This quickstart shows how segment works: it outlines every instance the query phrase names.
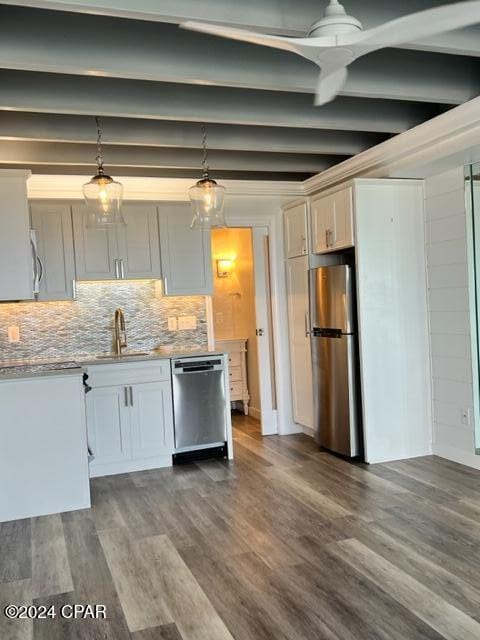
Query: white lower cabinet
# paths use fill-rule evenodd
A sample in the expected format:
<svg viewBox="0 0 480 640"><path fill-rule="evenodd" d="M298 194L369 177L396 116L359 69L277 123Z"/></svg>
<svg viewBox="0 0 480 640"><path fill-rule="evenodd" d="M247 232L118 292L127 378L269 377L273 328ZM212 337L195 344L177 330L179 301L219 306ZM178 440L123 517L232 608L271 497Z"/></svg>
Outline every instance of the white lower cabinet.
<svg viewBox="0 0 480 640"><path fill-rule="evenodd" d="M90 448L95 457L91 465L92 469L105 464L112 464L127 460L131 457L130 420L130 408L127 403L128 387L107 387L92 390L87 397L87 416L89 443Z"/></svg>
<svg viewBox="0 0 480 640"><path fill-rule="evenodd" d="M132 457L137 458L147 458L162 455L171 455L173 448L173 426L172 393L170 381L138 384L133 386L130 394L132 403L130 412L131 424L131 435Z"/></svg>
<svg viewBox="0 0 480 640"><path fill-rule="evenodd" d="M118 363L105 365L95 365L88 368L89 380L92 390L87 395L87 421L89 445L94 458L90 464L90 476L108 475L171 465L173 449L173 413L169 361L160 361L160 367L157 362L137 363Z"/></svg>

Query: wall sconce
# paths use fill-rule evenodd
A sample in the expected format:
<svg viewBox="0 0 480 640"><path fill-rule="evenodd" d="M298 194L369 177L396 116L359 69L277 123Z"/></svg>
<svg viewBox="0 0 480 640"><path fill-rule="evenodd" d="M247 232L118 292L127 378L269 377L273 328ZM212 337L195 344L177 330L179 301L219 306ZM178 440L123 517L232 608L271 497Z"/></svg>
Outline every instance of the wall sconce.
<svg viewBox="0 0 480 640"><path fill-rule="evenodd" d="M235 261L231 259L219 259L216 261L217 265L217 277L222 278L228 277L232 275L234 269Z"/></svg>

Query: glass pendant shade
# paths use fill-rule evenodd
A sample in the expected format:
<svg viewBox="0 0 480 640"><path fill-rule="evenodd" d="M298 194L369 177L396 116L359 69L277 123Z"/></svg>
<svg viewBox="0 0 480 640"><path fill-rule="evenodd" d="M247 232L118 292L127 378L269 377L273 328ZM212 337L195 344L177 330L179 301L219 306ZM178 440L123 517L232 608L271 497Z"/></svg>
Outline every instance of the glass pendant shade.
<svg viewBox="0 0 480 640"><path fill-rule="evenodd" d="M87 228L106 228L113 225L126 225L121 212L123 193L123 188L122 184L114 180L109 176L105 175L103 171L98 173L87 183L83 187L83 193L88 211Z"/></svg>
<svg viewBox="0 0 480 640"><path fill-rule="evenodd" d="M111 226L125 225L125 221L121 212L123 193L123 188L122 184L116 181L111 177L105 174L103 166L102 143L102 134L100 129L99 118L95 118L97 130L97 174L91 178L89 182L83 185L83 193L87 208L87 228L107 228Z"/></svg>
<svg viewBox="0 0 480 640"><path fill-rule="evenodd" d="M226 225L223 211L225 194L225 188L209 177L204 177L189 189L189 195L193 211L193 217L191 227L212 228L225 227Z"/></svg>
<svg viewBox="0 0 480 640"><path fill-rule="evenodd" d="M218 228L227 227L223 212L225 195L226 189L209 176L209 169L207 159L206 130L205 126L202 126L202 135L203 157L202 163L203 169L203 177L192 186L189 190L189 197L191 202L193 213L191 228Z"/></svg>

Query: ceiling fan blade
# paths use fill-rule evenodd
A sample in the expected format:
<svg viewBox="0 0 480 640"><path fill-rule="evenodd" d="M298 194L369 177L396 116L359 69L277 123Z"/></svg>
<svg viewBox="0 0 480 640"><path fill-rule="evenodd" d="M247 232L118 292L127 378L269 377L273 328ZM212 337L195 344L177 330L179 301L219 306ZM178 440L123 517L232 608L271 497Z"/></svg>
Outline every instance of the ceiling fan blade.
<svg viewBox="0 0 480 640"><path fill-rule="evenodd" d="M324 105L334 99L341 90L345 83L348 75L347 67L342 67L334 70L325 69L321 71L318 81L315 98L315 105L318 106Z"/></svg>
<svg viewBox="0 0 480 640"><path fill-rule="evenodd" d="M480 23L480 0L470 0L446 5L414 13L394 20L357 34L352 42L354 46L357 57L378 49L395 46L412 42L446 32Z"/></svg>
<svg viewBox="0 0 480 640"><path fill-rule="evenodd" d="M193 21L188 21L180 24L180 27L186 29L205 33L226 38L289 51L311 59L313 50L326 48L335 46L336 42L334 37L316 38L297 38L283 37L219 25L204 23Z"/></svg>

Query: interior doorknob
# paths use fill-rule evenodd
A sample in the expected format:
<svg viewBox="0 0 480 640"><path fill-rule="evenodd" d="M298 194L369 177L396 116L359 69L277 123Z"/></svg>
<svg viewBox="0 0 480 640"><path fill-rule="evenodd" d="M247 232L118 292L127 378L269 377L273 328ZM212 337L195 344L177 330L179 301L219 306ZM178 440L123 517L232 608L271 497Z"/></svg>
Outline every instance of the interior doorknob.
<svg viewBox="0 0 480 640"><path fill-rule="evenodd" d="M259 338L260 337L264 335L264 329L260 328L258 329L256 329L256 334Z"/></svg>

